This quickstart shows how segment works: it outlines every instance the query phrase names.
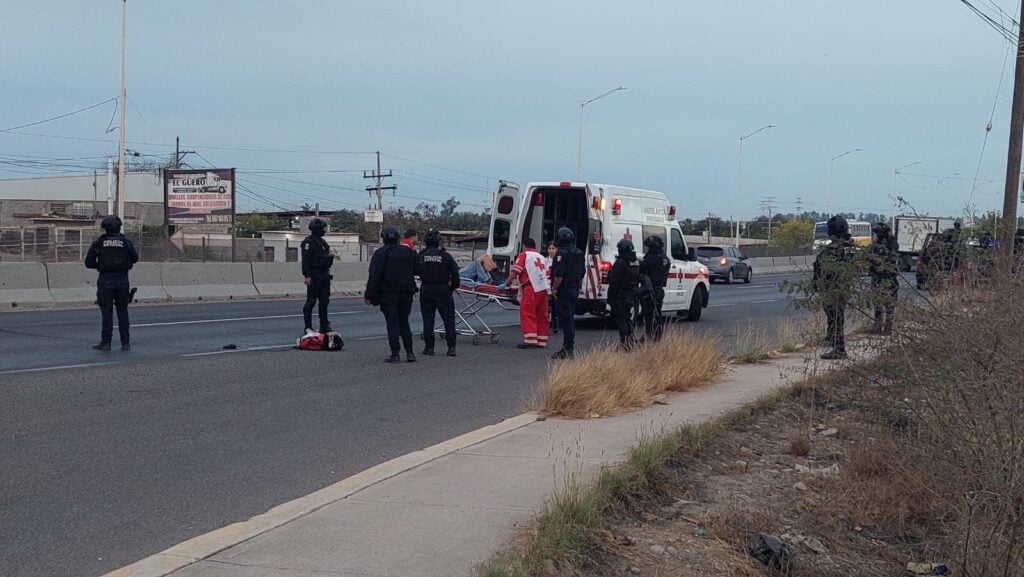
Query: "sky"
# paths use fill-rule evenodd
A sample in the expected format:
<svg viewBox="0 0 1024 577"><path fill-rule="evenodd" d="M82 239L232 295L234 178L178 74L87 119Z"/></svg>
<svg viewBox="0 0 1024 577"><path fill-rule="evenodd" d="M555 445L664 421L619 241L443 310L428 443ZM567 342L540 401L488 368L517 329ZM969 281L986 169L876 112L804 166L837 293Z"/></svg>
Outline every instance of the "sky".
<svg viewBox="0 0 1024 577"><path fill-rule="evenodd" d="M1001 207L1013 73L1006 40L957 0L768 1L612 0L407 1L127 0L127 147L147 158L170 154L179 135L190 166L238 167L240 210L293 209L308 201L325 208L367 208L363 171L375 168L375 150L399 190L384 205L411 207L456 196L466 210L484 209L500 178L517 182L575 180L582 102L620 85L627 88L584 107L583 180L664 191L684 218L757 216L762 198L771 197L777 213L802 210L961 215L969 202L980 212ZM120 1L0 0L0 179L52 173L90 172L118 150L113 102L62 119L14 131L1 131L94 105L119 94ZM997 20L997 8L1016 13L1010 0L973 0ZM744 140L740 178L739 138L771 123L777 126Z"/></svg>

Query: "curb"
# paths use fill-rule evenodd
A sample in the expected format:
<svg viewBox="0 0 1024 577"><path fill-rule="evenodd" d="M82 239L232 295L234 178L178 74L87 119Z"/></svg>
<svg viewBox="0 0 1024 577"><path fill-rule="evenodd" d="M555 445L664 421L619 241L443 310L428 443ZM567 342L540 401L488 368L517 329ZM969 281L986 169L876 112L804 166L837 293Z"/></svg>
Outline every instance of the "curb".
<svg viewBox="0 0 1024 577"><path fill-rule="evenodd" d="M165 577L178 570L270 531L386 480L445 456L525 426L538 420L538 414L530 412L470 432L415 452L407 454L377 465L303 497L282 504L242 522L235 523L193 538L122 568L107 573L102 577Z"/></svg>

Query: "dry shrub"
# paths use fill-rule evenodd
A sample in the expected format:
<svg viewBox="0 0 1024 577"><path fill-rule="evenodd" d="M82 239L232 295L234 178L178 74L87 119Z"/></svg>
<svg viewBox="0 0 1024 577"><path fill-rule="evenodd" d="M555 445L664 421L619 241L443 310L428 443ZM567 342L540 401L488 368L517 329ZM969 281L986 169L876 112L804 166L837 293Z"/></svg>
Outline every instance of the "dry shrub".
<svg viewBox="0 0 1024 577"><path fill-rule="evenodd" d="M780 348L783 352L789 353L797 351L803 346L815 346L824 339L824 325L819 315L815 315L802 310L786 318L781 325L779 334Z"/></svg>
<svg viewBox="0 0 1024 577"><path fill-rule="evenodd" d="M554 365L541 388L540 410L546 414L580 418L610 414L623 409L639 407L648 403L654 395L667 391L685 391L714 381L721 373L721 357L716 339L685 333L669 332L657 343L645 345L632 352L623 352L612 346L604 346L593 349L571 361L564 361Z"/></svg>
<svg viewBox="0 0 1024 577"><path fill-rule="evenodd" d="M802 433L796 433L790 438L788 451L790 455L801 457L807 456L810 452L810 443L806 434Z"/></svg>
<svg viewBox="0 0 1024 577"><path fill-rule="evenodd" d="M748 325L743 331L738 330L734 347L734 361L741 364L748 364L755 363L766 360L770 357L770 345L769 340L765 331L757 329L752 325Z"/></svg>

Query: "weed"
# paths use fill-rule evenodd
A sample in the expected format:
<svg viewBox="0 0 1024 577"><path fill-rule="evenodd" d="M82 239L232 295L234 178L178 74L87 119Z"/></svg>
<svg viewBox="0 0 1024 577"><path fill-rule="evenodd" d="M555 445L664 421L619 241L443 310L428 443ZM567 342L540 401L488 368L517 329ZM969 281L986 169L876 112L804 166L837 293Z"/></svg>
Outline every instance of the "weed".
<svg viewBox="0 0 1024 577"><path fill-rule="evenodd" d="M766 360L770 357L769 345L769 341L764 331L756 329L751 325L742 331L738 331L734 349L734 361L741 364L748 364L760 362Z"/></svg>

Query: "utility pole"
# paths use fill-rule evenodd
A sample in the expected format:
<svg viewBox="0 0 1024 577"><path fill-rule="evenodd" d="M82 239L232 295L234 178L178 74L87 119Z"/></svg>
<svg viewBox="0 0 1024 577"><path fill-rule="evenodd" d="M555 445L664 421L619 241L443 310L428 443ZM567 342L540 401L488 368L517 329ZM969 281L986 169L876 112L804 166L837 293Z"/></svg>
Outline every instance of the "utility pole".
<svg viewBox="0 0 1024 577"><path fill-rule="evenodd" d="M771 238L771 232L773 212L775 208L775 197L768 196L762 197L761 204L762 211L767 211L768 219L767 237L770 242Z"/></svg>
<svg viewBox="0 0 1024 577"><path fill-rule="evenodd" d="M382 186L383 179L393 177L391 169L386 174L381 171L381 154L378 150L376 153L376 171L364 171L364 179L375 179L377 184L365 188L370 193L376 192L377 201L376 210L383 210L382 197L382 191L389 190L393 192L397 190L397 185Z"/></svg>
<svg viewBox="0 0 1024 577"><path fill-rule="evenodd" d="M127 0L122 0L121 37L120 91L119 100L120 115L119 132L118 163L117 194L117 217L125 218L124 206L125 202L124 196L126 171L125 162L125 138L126 104L125 69L126 10Z"/></svg>
<svg viewBox="0 0 1024 577"><path fill-rule="evenodd" d="M798 196L796 198L795 208L797 215L801 215L803 211L802 210L802 197Z"/></svg>
<svg viewBox="0 0 1024 577"><path fill-rule="evenodd" d="M711 244L712 230L711 220L712 218L712 214L713 213L709 212L708 217L708 237L707 242Z"/></svg>
<svg viewBox="0 0 1024 577"><path fill-rule="evenodd" d="M1015 75L1012 102L1006 178L1004 193L1003 216L1003 227L999 238L1006 272L1010 272L1013 258L1013 246L1017 220L1017 204L1020 200L1020 175L1022 148L1022 137L1024 137L1024 27L1019 27L1015 65ZM1021 10L1024 10L1024 0L1021 0Z"/></svg>
<svg viewBox="0 0 1024 577"><path fill-rule="evenodd" d="M185 155L190 154L195 154L195 151L191 150L181 151L180 148L180 137L176 137L175 154L173 165L173 168L180 169L181 165L181 161Z"/></svg>

